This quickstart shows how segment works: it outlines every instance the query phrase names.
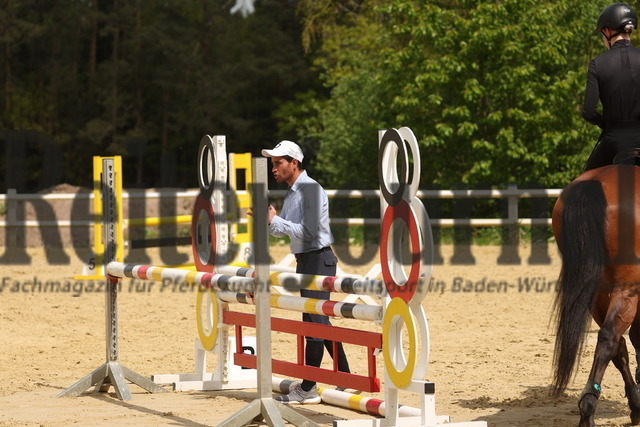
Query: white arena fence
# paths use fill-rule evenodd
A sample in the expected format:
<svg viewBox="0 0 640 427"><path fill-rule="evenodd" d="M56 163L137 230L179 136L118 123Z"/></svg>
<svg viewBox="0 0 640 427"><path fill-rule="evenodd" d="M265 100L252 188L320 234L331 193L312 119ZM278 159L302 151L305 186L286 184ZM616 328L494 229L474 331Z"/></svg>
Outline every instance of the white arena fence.
<svg viewBox="0 0 640 427"><path fill-rule="evenodd" d="M433 199L507 199L507 217L497 218L430 218L431 225L435 227L450 227L459 226L482 227L517 225L522 226L551 226L551 218L519 218L519 199L539 198L556 199L563 189L520 189L515 185L511 185L506 189L433 190L419 190L416 197L424 200ZM23 202L88 199L93 201L93 193L66 194L62 193L48 194L18 194L14 189L9 189L6 194L0 194L0 204L4 204L5 219L0 221L0 227L5 228L11 234L11 228L28 227L89 227L93 225L93 220L58 220L52 219L18 220L18 203ZM149 200L167 198L181 199L185 198L193 200L199 194L199 190L190 190L186 191L150 191L130 193L123 191L123 199L142 198ZM326 190L329 198L344 198L351 199L380 198L380 190ZM377 218L331 218L331 225L379 225L381 220ZM275 190L269 192L269 196L275 198L284 198L286 191ZM237 223L246 223L246 218L238 218ZM245 191L237 191L237 196L246 195Z"/></svg>

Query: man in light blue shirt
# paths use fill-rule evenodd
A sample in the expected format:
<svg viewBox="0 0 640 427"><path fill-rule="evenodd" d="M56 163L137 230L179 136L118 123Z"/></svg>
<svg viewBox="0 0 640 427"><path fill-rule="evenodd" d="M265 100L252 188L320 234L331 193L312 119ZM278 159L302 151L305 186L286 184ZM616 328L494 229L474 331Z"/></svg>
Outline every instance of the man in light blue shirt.
<svg viewBox="0 0 640 427"><path fill-rule="evenodd" d="M297 173L292 174L293 182L287 181L290 187L284 201L280 215L277 215L274 207L270 204L269 211L269 233L277 237L289 236L291 252L295 254L301 254L329 247L333 242L333 237L329 227L328 204L328 198L322 187L314 180L310 178L305 170L294 169ZM286 163L285 159L279 160L274 158L274 164ZM274 173L278 173L278 168L274 167ZM290 162L288 166L294 166Z"/></svg>
<svg viewBox="0 0 640 427"><path fill-rule="evenodd" d="M329 223L329 207L328 198L323 188L316 181L309 177L302 164L304 156L299 146L292 141L284 140L271 150L262 150L262 154L272 159L272 172L277 182L286 182L289 186L280 215L271 204L268 211L269 233L277 237L289 236L291 252L295 255L297 264L296 272L302 274L335 276L337 267L337 259L329 246L334 242ZM294 387L288 395L278 397L276 400L288 404L319 403L320 399L317 392L316 383L305 379ZM310 366L319 367L321 363L325 346L332 357L332 342L314 337L306 337L305 356L305 363ZM341 343L338 343L338 370L350 373L348 362ZM300 293L302 297L322 299L330 299L330 292L302 289ZM303 313L303 321L330 325L328 316Z"/></svg>

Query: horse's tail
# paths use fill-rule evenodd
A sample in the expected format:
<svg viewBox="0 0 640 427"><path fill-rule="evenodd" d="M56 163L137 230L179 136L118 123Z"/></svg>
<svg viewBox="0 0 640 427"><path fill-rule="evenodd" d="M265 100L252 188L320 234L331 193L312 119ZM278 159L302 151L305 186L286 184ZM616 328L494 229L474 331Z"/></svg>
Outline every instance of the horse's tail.
<svg viewBox="0 0 640 427"><path fill-rule="evenodd" d="M551 392L556 397L564 391L571 377L583 345L585 332L591 320L590 316L598 291L599 286L603 283L605 267L607 260L607 245L605 239L606 200L600 181L583 181L573 184L563 195L562 227L558 244L562 257L562 265L555 302L555 313L557 321L557 332L554 356L555 373Z"/></svg>

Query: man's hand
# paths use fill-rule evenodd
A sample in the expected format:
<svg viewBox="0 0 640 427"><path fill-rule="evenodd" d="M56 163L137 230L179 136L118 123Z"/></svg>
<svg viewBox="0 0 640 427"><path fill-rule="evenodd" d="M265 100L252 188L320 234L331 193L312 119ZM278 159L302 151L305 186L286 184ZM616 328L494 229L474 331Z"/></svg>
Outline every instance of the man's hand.
<svg viewBox="0 0 640 427"><path fill-rule="evenodd" d="M277 215L277 212L274 206L273 205L269 205L268 210L268 223L270 224L272 221L273 217Z"/></svg>
<svg viewBox="0 0 640 427"><path fill-rule="evenodd" d="M277 215L277 211L273 205L269 205L268 210L268 223L270 224L273 218L273 217ZM253 207L249 207L247 211L247 215L253 217Z"/></svg>

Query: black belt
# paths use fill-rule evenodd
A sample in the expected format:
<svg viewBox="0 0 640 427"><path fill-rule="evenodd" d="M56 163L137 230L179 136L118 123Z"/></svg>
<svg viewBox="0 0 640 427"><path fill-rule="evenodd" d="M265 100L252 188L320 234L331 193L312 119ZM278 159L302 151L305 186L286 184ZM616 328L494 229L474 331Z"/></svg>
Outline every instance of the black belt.
<svg viewBox="0 0 640 427"><path fill-rule="evenodd" d="M623 129L640 129L640 121L638 120L630 120L626 121L613 121L606 123L606 127L605 128L606 130Z"/></svg>
<svg viewBox="0 0 640 427"><path fill-rule="evenodd" d="M303 256L305 255L314 254L319 254L327 251L331 251L331 247L327 246L320 249L310 251L296 254L294 254L296 259L298 259Z"/></svg>

